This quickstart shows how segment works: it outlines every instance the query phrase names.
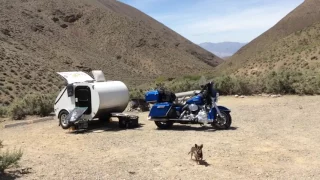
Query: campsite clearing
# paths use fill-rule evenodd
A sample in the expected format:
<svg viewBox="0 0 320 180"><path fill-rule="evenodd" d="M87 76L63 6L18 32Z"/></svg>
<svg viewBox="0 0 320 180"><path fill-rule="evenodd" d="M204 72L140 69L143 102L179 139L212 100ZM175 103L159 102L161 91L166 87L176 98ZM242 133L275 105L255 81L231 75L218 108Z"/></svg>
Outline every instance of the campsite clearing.
<svg viewBox="0 0 320 180"><path fill-rule="evenodd" d="M170 130L157 130L155 123L147 121L147 113L139 113L141 126L135 129L118 129L116 121L104 126L92 125L92 130L85 133L72 134L58 126L57 120L3 129L0 129L0 137L4 142L4 149L22 148L24 152L21 162L21 168L32 168L29 174L18 175L22 179L157 179L290 179L315 179L320 176L320 136L319 132L320 126L320 96L286 96L275 98L259 96L240 98L222 96L217 104L231 107L233 121L231 130L217 131L197 125L176 125ZM205 161L200 166L190 159L189 150L195 143L204 145L203 152ZM2 179L12 179L13 173L9 173Z"/></svg>

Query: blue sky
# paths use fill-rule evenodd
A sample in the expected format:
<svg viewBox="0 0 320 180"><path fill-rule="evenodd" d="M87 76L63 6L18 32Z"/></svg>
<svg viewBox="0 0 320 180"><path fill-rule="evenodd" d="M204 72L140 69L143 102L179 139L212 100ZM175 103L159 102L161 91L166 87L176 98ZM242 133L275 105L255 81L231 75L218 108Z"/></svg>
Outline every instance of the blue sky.
<svg viewBox="0 0 320 180"><path fill-rule="evenodd" d="M193 42L198 44L204 42L223 42L227 41L240 42L249 42L273 26L287 14L301 4L305 0L119 0L122 2L132 6L142 11Z"/></svg>

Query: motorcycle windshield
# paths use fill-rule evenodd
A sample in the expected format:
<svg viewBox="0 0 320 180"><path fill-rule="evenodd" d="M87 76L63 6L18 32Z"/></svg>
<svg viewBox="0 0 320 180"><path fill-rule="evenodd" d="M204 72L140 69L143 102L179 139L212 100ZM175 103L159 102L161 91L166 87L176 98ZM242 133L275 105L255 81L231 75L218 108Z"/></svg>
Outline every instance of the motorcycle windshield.
<svg viewBox="0 0 320 180"><path fill-rule="evenodd" d="M207 84L207 80L205 76L202 76L199 80L199 87L203 86Z"/></svg>
<svg viewBox="0 0 320 180"><path fill-rule="evenodd" d="M88 108L89 107L76 107L76 108L72 110L66 118L67 121L72 123L78 121L80 118Z"/></svg>

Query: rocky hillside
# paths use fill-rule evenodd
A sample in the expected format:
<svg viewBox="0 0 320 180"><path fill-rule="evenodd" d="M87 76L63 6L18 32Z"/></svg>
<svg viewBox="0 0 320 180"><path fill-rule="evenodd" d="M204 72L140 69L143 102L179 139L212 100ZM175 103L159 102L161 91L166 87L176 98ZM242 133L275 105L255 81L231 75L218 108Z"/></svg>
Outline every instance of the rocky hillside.
<svg viewBox="0 0 320 180"><path fill-rule="evenodd" d="M30 92L38 91L46 93L57 92L62 80L55 72L60 71L71 71L75 70L90 71L94 69L100 69L104 71L107 79L121 80L130 85L151 81L160 76L168 76L172 77L187 74L191 72L198 72L209 71L223 61L218 57L194 44L184 38L162 24L134 8L114 0L0 0L0 104L9 104L13 99Z"/></svg>
<svg viewBox="0 0 320 180"><path fill-rule="evenodd" d="M224 63L220 65L217 69L218 74L226 73L231 74L257 76L265 74L272 71L286 70L293 71L299 71L304 74L307 74L312 76L319 72L320 68L320 0L305 0L301 5L291 12L273 27L242 48Z"/></svg>

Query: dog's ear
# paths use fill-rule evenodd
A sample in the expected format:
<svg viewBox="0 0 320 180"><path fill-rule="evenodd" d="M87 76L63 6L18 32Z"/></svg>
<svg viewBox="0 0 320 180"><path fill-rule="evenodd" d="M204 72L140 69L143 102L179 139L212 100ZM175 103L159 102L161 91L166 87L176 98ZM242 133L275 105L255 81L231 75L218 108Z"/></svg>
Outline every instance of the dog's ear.
<svg viewBox="0 0 320 180"><path fill-rule="evenodd" d="M203 148L203 144L202 143L199 147L201 150Z"/></svg>
<svg viewBox="0 0 320 180"><path fill-rule="evenodd" d="M195 145L196 149L198 146L196 143Z"/></svg>

